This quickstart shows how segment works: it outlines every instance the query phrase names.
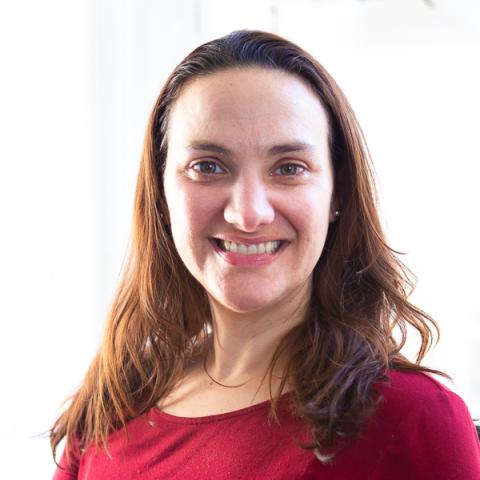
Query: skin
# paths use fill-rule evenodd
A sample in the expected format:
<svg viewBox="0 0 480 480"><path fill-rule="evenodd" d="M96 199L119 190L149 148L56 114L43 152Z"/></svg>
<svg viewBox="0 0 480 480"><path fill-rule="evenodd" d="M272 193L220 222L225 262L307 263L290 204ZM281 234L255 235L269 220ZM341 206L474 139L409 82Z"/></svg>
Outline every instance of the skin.
<svg viewBox="0 0 480 480"><path fill-rule="evenodd" d="M334 220L333 169L328 146L328 124L326 112L312 89L300 78L284 72L254 67L239 69L229 69L191 80L183 89L171 112L167 131L168 147L164 185L174 241L179 254L188 269L207 291L213 315L213 340L207 364L211 376L227 385L245 384L242 388L228 389L212 383L199 365L194 366L164 407L167 411L188 416L198 416L236 409L268 398L268 389L258 387L278 342L296 324L302 321L311 291L312 272L322 252L330 223ZM273 260L245 265L233 265L219 253L213 237L247 243L270 240L282 240L282 248ZM195 396L195 403L187 402Z"/></svg>

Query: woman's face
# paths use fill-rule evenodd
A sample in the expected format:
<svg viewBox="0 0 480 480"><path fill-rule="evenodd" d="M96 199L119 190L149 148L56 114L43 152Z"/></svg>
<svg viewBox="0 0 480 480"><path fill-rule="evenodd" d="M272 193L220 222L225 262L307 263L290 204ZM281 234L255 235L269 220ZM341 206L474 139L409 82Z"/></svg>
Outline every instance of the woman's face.
<svg viewBox="0 0 480 480"><path fill-rule="evenodd" d="M277 307L300 293L305 296L309 294L313 269L323 250L329 224L333 220L332 203L334 179L328 144L328 125L326 113L317 96L303 80L285 72L254 67L241 69L229 69L194 79L185 85L170 114L167 133L168 149L164 179L164 185L174 242L180 256L188 269L206 290L210 299L235 312L253 312Z"/></svg>

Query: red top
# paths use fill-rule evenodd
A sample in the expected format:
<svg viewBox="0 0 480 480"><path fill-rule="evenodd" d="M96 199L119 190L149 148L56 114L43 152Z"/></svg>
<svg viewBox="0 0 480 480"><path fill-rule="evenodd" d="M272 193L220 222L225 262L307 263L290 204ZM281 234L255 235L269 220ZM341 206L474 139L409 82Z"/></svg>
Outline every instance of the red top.
<svg viewBox="0 0 480 480"><path fill-rule="evenodd" d="M309 437L306 427L290 414L284 401L280 411L281 426L267 423L268 401L233 412L197 418L183 418L164 413L155 407L144 415L128 422L129 444L122 429L111 434L109 443L111 459L99 448L96 454L94 446L81 456L77 452L71 460L69 471L57 469L53 480L107 480L156 479L209 480L222 479L277 480L310 479L335 480L363 479L376 480L480 480L480 445L469 411L461 398L430 376L418 373L390 371L391 384L377 386L384 399L369 422L362 436L338 452L334 466L322 465L311 452L296 445L298 440L308 441ZM64 454L60 463L67 466Z"/></svg>

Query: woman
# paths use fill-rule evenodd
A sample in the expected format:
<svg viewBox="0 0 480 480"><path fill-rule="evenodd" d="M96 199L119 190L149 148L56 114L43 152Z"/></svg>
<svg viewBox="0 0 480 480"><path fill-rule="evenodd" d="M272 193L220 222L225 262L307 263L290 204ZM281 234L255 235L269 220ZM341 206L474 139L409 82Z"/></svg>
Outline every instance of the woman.
<svg viewBox="0 0 480 480"><path fill-rule="evenodd" d="M272 34L241 30L201 46L184 59L168 79L154 107L148 127L136 192L132 250L110 315L103 343L72 403L53 426L51 437L53 452L64 437L68 440L55 479L141 478L360 479L474 479L480 476L479 446L471 418L462 400L428 374L439 373L420 365L437 327L431 318L406 300L411 286L407 271L386 243L377 214L371 168L361 131L349 104L334 81L316 61L297 46ZM400 354L409 326L418 332L422 341L416 364Z"/></svg>

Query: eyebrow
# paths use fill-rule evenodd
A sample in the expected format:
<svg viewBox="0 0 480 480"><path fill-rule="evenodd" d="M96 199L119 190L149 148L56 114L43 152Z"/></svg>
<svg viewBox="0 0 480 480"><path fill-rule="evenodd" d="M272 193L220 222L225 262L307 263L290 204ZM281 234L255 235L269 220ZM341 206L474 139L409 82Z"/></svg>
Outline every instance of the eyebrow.
<svg viewBox="0 0 480 480"><path fill-rule="evenodd" d="M271 156L295 152L306 151L314 151L314 146L305 142L290 142L272 146L267 151L268 155ZM228 157L233 156L233 152L227 148L210 142L193 142L186 147L190 151L207 151L219 154Z"/></svg>
<svg viewBox="0 0 480 480"><path fill-rule="evenodd" d="M207 151L219 154L226 156L231 156L232 152L228 149L219 145L213 143L205 142L195 142L188 145L187 148L190 151Z"/></svg>
<svg viewBox="0 0 480 480"><path fill-rule="evenodd" d="M269 155L275 155L295 152L304 151L314 151L314 146L310 144L303 142L291 142L293 143L288 143L272 146L268 151Z"/></svg>

